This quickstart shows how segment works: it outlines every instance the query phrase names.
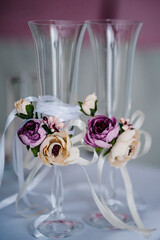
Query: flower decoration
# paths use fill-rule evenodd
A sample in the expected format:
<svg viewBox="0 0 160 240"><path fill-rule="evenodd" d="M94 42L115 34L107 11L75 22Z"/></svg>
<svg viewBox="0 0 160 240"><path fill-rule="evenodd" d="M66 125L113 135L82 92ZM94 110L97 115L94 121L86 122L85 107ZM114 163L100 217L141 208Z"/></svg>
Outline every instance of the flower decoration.
<svg viewBox="0 0 160 240"><path fill-rule="evenodd" d="M97 152L101 152L104 148L104 156L109 155L109 163L113 166L117 168L123 166L130 160L136 157L139 151L140 147L140 135L138 130L134 129L133 125L131 124L129 119L121 118L119 122L114 116L110 118L106 116L102 115L95 115L97 109L97 105L95 108L94 103L96 106L97 97L93 94L87 97L80 106L81 107L81 111L88 115L92 117L92 118L88 120L88 124L84 140L86 144L91 146L95 148ZM94 111L90 110L91 105Z"/></svg>
<svg viewBox="0 0 160 240"><path fill-rule="evenodd" d="M116 142L109 153L109 161L111 165L117 168L126 165L127 162L132 159L136 158L140 148L140 136L138 131L134 129L128 129L119 135Z"/></svg>
<svg viewBox="0 0 160 240"><path fill-rule="evenodd" d="M17 116L23 119L28 119L33 117L33 115L34 107L30 101L22 99L19 100L14 104L17 111Z"/></svg>
<svg viewBox="0 0 160 240"><path fill-rule="evenodd" d="M81 108L81 111L86 115L91 116L89 115L93 116L94 116L94 115L97 110L97 95L96 97L95 93L92 94L87 96L85 100L82 102L79 101L78 103Z"/></svg>
<svg viewBox="0 0 160 240"><path fill-rule="evenodd" d="M92 117L88 120L88 124L84 138L84 142L91 147L95 148L96 152L100 152L97 166L98 180L101 198L102 202L95 198L96 194L93 190L93 188L91 188L92 195L98 208L107 221L108 221L115 226L109 219L116 220L116 217L112 211L108 211L109 209L106 202L104 203L103 195L101 191L102 175L103 167L106 159L105 157L108 153L108 160L111 166L116 168L120 168L121 173L123 178L126 190L126 195L128 206L134 221L136 224L140 233L142 228L145 229L138 213L134 199L132 190L132 186L129 175L125 166L129 160L136 158L139 152L141 144L140 141L140 134L144 134L145 140L145 147L142 148L141 154L145 154L150 148L151 144L151 139L148 133L144 131L140 131L134 128L129 119L122 118L118 121L115 117L109 117L102 115L95 115L96 111L92 112L87 111L88 115ZM132 117L132 121L135 121L135 126L136 124L135 118L137 118L139 128L143 122L143 115L141 111L136 111ZM148 237L148 231L146 228L146 232L143 232L144 235ZM83 111L83 105L80 105L82 113ZM122 229L124 229L123 221L122 223ZM118 218L118 222L120 222Z"/></svg>
<svg viewBox="0 0 160 240"><path fill-rule="evenodd" d="M117 119L114 117L111 118L111 119L103 115L98 115L88 120L88 125L86 134L84 139L86 144L96 148L98 147L103 148L109 148L112 146L111 143L118 135L119 131L119 125Z"/></svg>
<svg viewBox="0 0 160 240"><path fill-rule="evenodd" d="M31 119L33 120L28 120L18 131L17 133L22 143L32 148L34 148L42 143L46 136L46 132L42 126L41 125L41 121L36 119Z"/></svg>
<svg viewBox="0 0 160 240"><path fill-rule="evenodd" d="M30 149L35 157L39 156L39 157L48 167L54 164L59 165L65 165L69 163L75 162L75 161L79 156L79 151L77 147L73 147L69 136L66 132L62 130L65 126L64 122L60 122L58 118L52 116L46 117L48 116L44 116L40 119L36 119L38 118L38 114L34 111L34 107L30 101L21 99L15 103L15 105L17 112L17 116L24 119L27 119L17 132L17 134L22 143L26 146L28 150Z"/></svg>
<svg viewBox="0 0 160 240"><path fill-rule="evenodd" d="M124 131L125 131L129 129L133 129L133 127L131 123L130 124L130 119L127 119L121 118L120 121L121 126Z"/></svg>
<svg viewBox="0 0 160 240"><path fill-rule="evenodd" d="M44 116L38 119L39 115L34 110L33 104L27 100L21 99L14 104L17 110L17 116L27 119L17 133L18 136L22 143L27 146L27 149L30 149L35 157L39 156L39 157L48 167L54 164L59 165L65 165L74 162L79 156L79 148L73 147L69 135L63 129L66 125L55 116ZM84 142L93 148L98 152L100 152L104 149L104 156L109 154L109 163L116 168L123 166L131 159L136 157L140 148L140 135L138 130L134 129L129 119L121 118L119 122L114 116L110 118L104 115L95 115L97 108L97 96L93 93L85 98L84 102L79 102L79 104L83 113L91 117L88 121L86 132L84 135Z"/></svg>
<svg viewBox="0 0 160 240"><path fill-rule="evenodd" d="M38 155L39 157L46 165L51 166L54 164L59 165L67 165L68 161L70 163L79 157L79 152L78 148L74 147L72 147L72 144L70 139L68 135L65 131L61 131L59 132L55 132L54 134L48 135L41 145L40 148L39 154Z"/></svg>
<svg viewBox="0 0 160 240"><path fill-rule="evenodd" d="M65 124L61 122L58 121L60 120L56 117L51 116L47 118L45 115L43 118L43 123L47 125L47 127L51 129L51 132L56 132L54 131L59 132L60 130L61 129L65 127Z"/></svg>

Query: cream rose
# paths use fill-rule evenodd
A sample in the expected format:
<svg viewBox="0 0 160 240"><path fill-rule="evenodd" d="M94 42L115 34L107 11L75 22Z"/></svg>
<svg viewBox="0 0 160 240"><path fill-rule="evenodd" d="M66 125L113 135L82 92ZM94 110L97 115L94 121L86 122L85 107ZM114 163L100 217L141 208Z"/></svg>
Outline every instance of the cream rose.
<svg viewBox="0 0 160 240"><path fill-rule="evenodd" d="M68 135L65 131L59 131L61 132L56 132L47 136L40 146L40 150L38 154L39 157L46 165L51 166L54 164L57 165L62 165L73 164L78 159L79 155L79 149L76 147L72 147L72 144L70 139Z"/></svg>
<svg viewBox="0 0 160 240"><path fill-rule="evenodd" d="M83 101L82 105L82 109L87 115L91 115L91 113L90 109L95 109L95 104L97 99L97 95L96 97L95 93L92 94L87 96L85 100Z"/></svg>
<svg viewBox="0 0 160 240"><path fill-rule="evenodd" d="M111 165L117 168L118 168L125 165L129 160L136 158L140 148L140 136L138 131L134 129L132 130L129 129L129 130L124 131L118 138L116 142L112 148L109 154L109 161Z"/></svg>
<svg viewBox="0 0 160 240"><path fill-rule="evenodd" d="M16 101L14 105L15 105L17 112L23 114L27 115L26 106L31 104L31 102L27 100L22 99L18 100L17 103Z"/></svg>

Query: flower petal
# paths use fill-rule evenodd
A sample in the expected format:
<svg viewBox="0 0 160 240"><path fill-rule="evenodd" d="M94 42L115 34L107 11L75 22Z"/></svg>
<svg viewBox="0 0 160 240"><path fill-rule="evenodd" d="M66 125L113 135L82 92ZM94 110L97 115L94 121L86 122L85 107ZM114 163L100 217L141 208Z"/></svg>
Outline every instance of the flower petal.
<svg viewBox="0 0 160 240"><path fill-rule="evenodd" d="M129 129L127 130L121 134L120 135L117 140L120 141L127 141L132 140L132 139L136 132L134 129L132 130Z"/></svg>
<svg viewBox="0 0 160 240"><path fill-rule="evenodd" d="M119 130L119 126L115 127L117 128L114 128L110 131L108 133L106 137L106 142L110 142L115 138L118 136Z"/></svg>
<svg viewBox="0 0 160 240"><path fill-rule="evenodd" d="M72 164L76 163L77 159L78 161L79 155L79 149L76 147L72 147L70 151L70 155L64 162L65 166L67 164Z"/></svg>
<svg viewBox="0 0 160 240"><path fill-rule="evenodd" d="M82 109L87 115L91 115L89 114L91 113L89 108L84 104L82 104Z"/></svg>
<svg viewBox="0 0 160 240"><path fill-rule="evenodd" d="M106 148L107 149L111 147L112 145L106 142L99 140L95 140L96 147Z"/></svg>

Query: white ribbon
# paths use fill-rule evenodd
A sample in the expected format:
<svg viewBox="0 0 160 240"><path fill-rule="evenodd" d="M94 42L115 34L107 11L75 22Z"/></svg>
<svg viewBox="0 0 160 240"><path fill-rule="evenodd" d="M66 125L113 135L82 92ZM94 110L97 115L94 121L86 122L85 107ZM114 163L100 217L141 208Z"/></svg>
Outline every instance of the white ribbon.
<svg viewBox="0 0 160 240"><path fill-rule="evenodd" d="M43 165L43 163L37 159L35 160L37 160L36 164L35 164L26 180L20 189L17 196L16 201L16 206L17 212L21 215L26 217L27 215L20 211L19 212L18 203L19 199L22 197L30 183L32 182L36 174Z"/></svg>
<svg viewBox="0 0 160 240"><path fill-rule="evenodd" d="M67 131L68 132L71 127L74 126L78 127L81 131L80 133L75 136L74 135L71 139L72 144L76 144L78 142L82 140L80 139L83 139L85 135L86 131L86 124L82 121L79 119L74 120L70 121L70 122L66 129Z"/></svg>
<svg viewBox="0 0 160 240"><path fill-rule="evenodd" d="M0 187L2 182L4 172L5 158L5 135L8 128L10 124L14 119L16 117L15 115L17 112L15 108L14 108L10 114L8 115L5 125L4 129L0 143L0 162L1 160L0 165ZM35 101L39 100L38 99L34 97L27 97L26 100Z"/></svg>
<svg viewBox="0 0 160 240"><path fill-rule="evenodd" d="M36 177L35 175L33 182L28 186L27 190L30 194L35 195L37 196L41 194L41 196L42 196L42 193L40 193L40 194L35 192L36 191L32 192L37 185L48 175L48 170L50 169L46 168L43 168L37 175ZM15 201L16 203L16 200L18 193L16 193L8 197L3 200L0 201L0 209L2 209L14 203ZM49 201L48 195L46 194L44 195L43 196L43 197L47 199Z"/></svg>
<svg viewBox="0 0 160 240"><path fill-rule="evenodd" d="M9 115L6 121L6 122L3 134L2 133L2 137L0 143L0 160L1 158L0 167L0 187L2 182L4 170L5 160L5 135L6 131L8 128L10 124L13 120L15 118L16 110L14 109Z"/></svg>
<svg viewBox="0 0 160 240"><path fill-rule="evenodd" d="M139 157L145 155L150 149L152 143L152 139L150 134L147 132L143 130L139 130L140 136L143 136L144 134L144 143L143 147L141 147L140 151L137 157Z"/></svg>
<svg viewBox="0 0 160 240"><path fill-rule="evenodd" d="M134 112L131 117L131 122L135 129L140 129L143 124L143 123L145 119L145 115L142 111L138 110Z"/></svg>
<svg viewBox="0 0 160 240"><path fill-rule="evenodd" d="M133 193L131 181L126 167L124 166L120 168L121 172L124 182L126 190L126 196L128 205L132 216L135 222L139 229L146 229L140 218L139 214L138 214L135 202L133 195ZM146 232L143 233L146 238L149 238L150 237L150 233Z"/></svg>
<svg viewBox="0 0 160 240"><path fill-rule="evenodd" d="M156 229L149 229L132 227L132 226L125 223L118 218L111 210L107 205L107 203L105 206L102 204L94 190L88 175L84 167L82 166L83 169L86 175L90 188L92 196L98 208L106 220L111 223L114 227L121 229L126 229L143 233L144 235L144 236L148 237L151 231L153 231Z"/></svg>

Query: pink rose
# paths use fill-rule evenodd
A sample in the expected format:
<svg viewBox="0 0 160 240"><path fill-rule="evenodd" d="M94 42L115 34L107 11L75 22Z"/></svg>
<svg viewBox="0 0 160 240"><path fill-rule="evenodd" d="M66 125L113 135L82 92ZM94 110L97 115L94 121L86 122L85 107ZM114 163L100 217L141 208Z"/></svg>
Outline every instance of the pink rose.
<svg viewBox="0 0 160 240"><path fill-rule="evenodd" d="M41 144L42 142L46 137L46 132L42 126L41 125L41 121L36 119L32 119L32 120L27 121L18 131L17 133L22 143L33 148Z"/></svg>
<svg viewBox="0 0 160 240"><path fill-rule="evenodd" d="M111 118L111 119L103 115L97 115L89 120L88 122L88 126L86 134L84 139L86 144L87 144L93 147L110 148L112 145L110 143L113 139L117 137L119 132L119 125L117 119L114 117Z"/></svg>

